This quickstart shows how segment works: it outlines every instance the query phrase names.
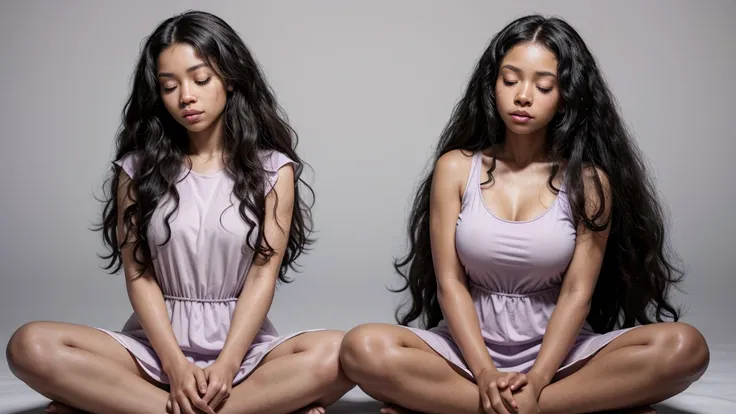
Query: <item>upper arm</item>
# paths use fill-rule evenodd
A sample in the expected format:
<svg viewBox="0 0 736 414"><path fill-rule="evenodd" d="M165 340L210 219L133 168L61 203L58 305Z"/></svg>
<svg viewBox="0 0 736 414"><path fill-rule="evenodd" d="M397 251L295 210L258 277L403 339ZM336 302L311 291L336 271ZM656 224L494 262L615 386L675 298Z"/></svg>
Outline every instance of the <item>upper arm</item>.
<svg viewBox="0 0 736 414"><path fill-rule="evenodd" d="M455 233L457 220L461 210L463 190L470 170L470 158L458 149L442 155L436 163L433 175L430 198L430 239L435 272L439 291L456 281L466 284L466 276L457 254L455 242Z"/></svg>
<svg viewBox="0 0 736 414"><path fill-rule="evenodd" d="M273 254L268 261L258 260L253 265L266 268L276 276L289 238L295 200L295 171L292 163L286 163L278 169L274 186L267 194L265 200L265 213L263 225L263 236L273 250Z"/></svg>
<svg viewBox="0 0 736 414"><path fill-rule="evenodd" d="M610 220L612 204L612 195L609 182L605 173L596 168L589 167L584 169L584 179L585 205L586 215L591 218L595 218L596 225L607 225L601 230L595 231L588 228L582 222L578 224L576 242L572 259L565 276L562 287L562 294L577 294L589 301L592 297L603 260L610 230ZM596 175L601 184L603 200L598 193L596 182ZM596 217L597 212L601 213Z"/></svg>
<svg viewBox="0 0 736 414"><path fill-rule="evenodd" d="M127 281L130 282L141 276L152 275L152 268L141 274L141 270L139 265L134 259L134 245L138 240L138 230L136 226L136 217L134 214L129 221L125 219L126 209L134 204L135 196L133 181L126 169L120 168L118 173L117 198L117 241L121 252L124 272ZM139 260L143 261L139 252Z"/></svg>

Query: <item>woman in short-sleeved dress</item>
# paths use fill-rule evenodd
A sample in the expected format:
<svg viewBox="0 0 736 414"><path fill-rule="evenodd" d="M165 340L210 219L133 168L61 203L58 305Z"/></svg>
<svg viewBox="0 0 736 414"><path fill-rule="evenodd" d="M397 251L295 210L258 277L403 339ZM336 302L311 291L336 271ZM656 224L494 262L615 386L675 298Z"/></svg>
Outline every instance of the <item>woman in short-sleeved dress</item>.
<svg viewBox="0 0 736 414"><path fill-rule="evenodd" d="M234 30L217 16L194 10L163 21L147 40L138 63L131 96L125 108L101 229L112 254L108 257L113 271L123 268L134 313L120 331L53 322L31 322L18 329L8 345L9 364L18 377L51 400L55 412L136 413L285 413L297 411L319 414L353 386L340 369L338 355L343 332L318 329L279 334L267 316L278 280L287 281L286 272L310 241L309 209L299 179L303 163L296 153L294 133L283 117L254 58Z"/></svg>

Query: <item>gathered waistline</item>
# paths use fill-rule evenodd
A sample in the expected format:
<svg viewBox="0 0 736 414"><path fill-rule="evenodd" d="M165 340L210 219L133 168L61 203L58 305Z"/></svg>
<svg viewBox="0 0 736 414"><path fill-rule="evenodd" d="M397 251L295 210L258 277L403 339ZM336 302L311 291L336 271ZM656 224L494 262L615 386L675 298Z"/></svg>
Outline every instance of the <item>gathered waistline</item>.
<svg viewBox="0 0 736 414"><path fill-rule="evenodd" d="M186 302L209 303L221 303L234 302L239 299L237 297L227 298L202 298L182 297L170 295L163 295L165 300L178 301Z"/></svg>
<svg viewBox="0 0 736 414"><path fill-rule="evenodd" d="M560 290L560 287L553 286L549 288L520 294L503 292L495 291L468 280L468 286L473 289L492 295L497 296L502 296L518 298L532 297L542 295L551 292Z"/></svg>

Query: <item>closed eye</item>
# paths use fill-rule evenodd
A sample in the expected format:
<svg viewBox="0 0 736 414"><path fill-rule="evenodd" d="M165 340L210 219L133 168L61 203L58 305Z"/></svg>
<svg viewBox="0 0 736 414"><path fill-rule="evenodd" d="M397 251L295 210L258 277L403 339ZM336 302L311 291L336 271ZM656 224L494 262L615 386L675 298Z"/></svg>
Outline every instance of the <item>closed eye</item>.
<svg viewBox="0 0 736 414"><path fill-rule="evenodd" d="M206 85L210 81L212 77L211 76L201 81L195 81L196 84L202 86Z"/></svg>

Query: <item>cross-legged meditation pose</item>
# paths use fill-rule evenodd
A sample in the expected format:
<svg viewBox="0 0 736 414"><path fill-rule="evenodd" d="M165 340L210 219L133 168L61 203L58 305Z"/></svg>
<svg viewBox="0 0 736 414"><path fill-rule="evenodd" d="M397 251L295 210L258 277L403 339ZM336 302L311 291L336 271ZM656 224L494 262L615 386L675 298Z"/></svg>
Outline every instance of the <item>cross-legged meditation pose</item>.
<svg viewBox="0 0 736 414"><path fill-rule="evenodd" d="M141 53L118 141L101 230L110 252L109 269L123 271L134 314L119 332L65 323L39 321L26 324L15 332L7 348L9 366L20 379L53 401L48 409L58 412L129 413L287 413L297 411L321 413L353 386L340 369L338 355L343 332L320 330L279 335L267 317L278 280L289 281L285 273L310 242L310 206L305 199L299 176L303 163L296 153L296 135L288 124L251 53L229 24L211 14L194 11L168 18L149 36Z"/></svg>
<svg viewBox="0 0 736 414"><path fill-rule="evenodd" d="M438 144L432 170L420 185L409 223L410 251L396 265L412 297L408 311L400 315L400 325L364 324L348 332L341 347L341 361L346 374L369 395L387 403L384 412L416 411L426 413L515 413L574 414L616 409L650 410L649 406L681 392L705 372L710 354L704 338L694 327L677 321L680 315L667 293L682 278L666 245L666 230L661 206L636 145L627 131L595 59L578 33L563 20L532 15L513 21L495 36L484 52Z"/></svg>

